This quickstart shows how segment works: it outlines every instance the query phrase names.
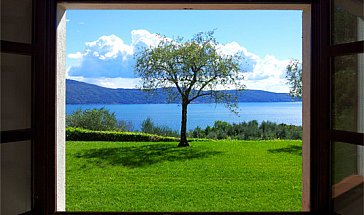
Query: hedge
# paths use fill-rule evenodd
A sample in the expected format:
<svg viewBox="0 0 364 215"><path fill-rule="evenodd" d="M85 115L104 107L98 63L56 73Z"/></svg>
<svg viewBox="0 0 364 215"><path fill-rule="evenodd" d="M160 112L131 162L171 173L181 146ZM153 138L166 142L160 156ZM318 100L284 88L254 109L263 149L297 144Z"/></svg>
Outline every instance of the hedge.
<svg viewBox="0 0 364 215"><path fill-rule="evenodd" d="M175 142L179 139L172 137L164 137L150 134L134 132L107 131L96 131L79 128L67 127L66 130L66 140L69 141L122 141L127 142L125 141L134 142Z"/></svg>

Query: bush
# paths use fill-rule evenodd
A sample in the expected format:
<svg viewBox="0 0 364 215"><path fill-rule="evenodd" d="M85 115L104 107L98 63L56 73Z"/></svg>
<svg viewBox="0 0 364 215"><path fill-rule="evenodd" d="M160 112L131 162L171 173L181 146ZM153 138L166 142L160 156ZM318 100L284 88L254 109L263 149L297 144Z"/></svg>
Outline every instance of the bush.
<svg viewBox="0 0 364 215"><path fill-rule="evenodd" d="M152 134L160 135L162 136L166 136L179 137L179 133L176 131L166 126L159 126L155 125L151 118L148 117L148 118L143 121L141 127L141 131L145 133Z"/></svg>
<svg viewBox="0 0 364 215"><path fill-rule="evenodd" d="M87 109L83 111L80 108L76 110L71 114L66 116L66 126L73 127L83 128L85 129L102 131L109 130L117 130L117 121L115 115L115 113L110 113L108 109L103 108L97 109L96 108L92 109Z"/></svg>
<svg viewBox="0 0 364 215"><path fill-rule="evenodd" d="M133 127L132 123L122 120L117 120L114 112L112 113L107 109L103 108L97 109L98 108L82 110L80 108L76 110L71 114L66 116L66 127L74 127L87 129L97 131L132 131Z"/></svg>
<svg viewBox="0 0 364 215"><path fill-rule="evenodd" d="M196 138L222 139L254 140L283 139L302 139L302 126L289 125L283 124L279 124L267 121L263 121L259 126L258 121L255 120L247 122L242 122L238 124L230 124L226 122L220 121L216 121L212 127L208 126L204 129L197 127L189 132L189 137Z"/></svg>
<svg viewBox="0 0 364 215"><path fill-rule="evenodd" d="M205 131L198 126L195 128L195 129L190 131L189 134L190 137L199 138L206 137L205 132Z"/></svg>
<svg viewBox="0 0 364 215"><path fill-rule="evenodd" d="M134 127L132 123L133 122L122 120L118 120L117 125L117 130L122 131L127 131L129 132L134 131Z"/></svg>
<svg viewBox="0 0 364 215"><path fill-rule="evenodd" d="M142 133L132 132L109 131L97 131L79 128L67 127L66 130L66 140L69 141L109 141L132 142L134 141L139 142L172 142L179 141L175 138L171 137L161 137L161 136Z"/></svg>

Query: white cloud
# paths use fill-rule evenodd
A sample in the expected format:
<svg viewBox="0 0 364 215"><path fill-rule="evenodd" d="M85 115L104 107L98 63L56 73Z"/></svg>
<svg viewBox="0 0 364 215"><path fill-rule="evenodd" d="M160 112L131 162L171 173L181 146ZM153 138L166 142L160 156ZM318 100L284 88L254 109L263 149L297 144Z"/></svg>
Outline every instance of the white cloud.
<svg viewBox="0 0 364 215"><path fill-rule="evenodd" d="M85 44L85 48L81 55L82 55L81 62L77 65L71 65L69 72L69 76L97 77L108 77L113 78L120 77L129 78L133 77L133 72L132 68L133 64L133 56L134 52L132 46L125 44L123 40L115 35L110 35L108 36L102 36L95 41L87 42ZM80 54L77 53L68 55L68 57L80 56Z"/></svg>
<svg viewBox="0 0 364 215"><path fill-rule="evenodd" d="M81 59L83 55L82 54L81 52L77 52L75 53L71 53L67 55L68 58L75 59Z"/></svg>
<svg viewBox="0 0 364 215"><path fill-rule="evenodd" d="M131 31L132 39L132 44L130 44L134 47L136 47L139 45L145 45L148 47L153 47L157 46L162 39L162 38L160 35L151 33L149 31L142 29L138 30L133 30Z"/></svg>
<svg viewBox="0 0 364 215"><path fill-rule="evenodd" d="M217 47L218 50L222 53L226 55L233 55L239 52L241 52L242 53L244 57L251 59L256 60L260 57L254 54L249 52L247 49L236 42L229 42L231 43L223 44L219 44Z"/></svg>
<svg viewBox="0 0 364 215"><path fill-rule="evenodd" d="M109 88L117 89L118 88L131 89L136 88L136 87L140 82L140 78L86 78L82 76L74 76L66 78L87 83L93 84L104 87Z"/></svg>
<svg viewBox="0 0 364 215"><path fill-rule="evenodd" d="M217 46L217 50L223 55L234 55L240 53L240 55L243 57L242 60L240 68L245 72L249 72L253 71L256 64L259 59L259 56L249 52L247 49L236 42L232 42L230 43L224 44L220 44Z"/></svg>
<svg viewBox="0 0 364 215"><path fill-rule="evenodd" d="M269 91L278 92L289 92L289 88L286 82L285 77L285 73L286 67L290 60L281 60L271 55L267 55L262 58L255 54L248 51L247 49L236 42L232 42L227 44L221 45L220 44L218 48L220 52L226 55L233 55L240 52L244 58L243 61L243 68L244 72L245 70L243 83L246 85L247 89L253 89Z"/></svg>
<svg viewBox="0 0 364 215"><path fill-rule="evenodd" d="M115 35L100 36L97 40L85 43L85 48L83 52L79 52L67 55L70 58L77 58L82 60L78 64L72 65L69 71L69 76L82 76L87 78L94 77L117 78L117 77L126 78L134 78L133 65L134 67L134 53L138 47L145 47L156 46L162 38L162 37L156 34L153 34L145 30L132 30L131 35L132 40L131 44L127 44L119 37Z"/></svg>
<svg viewBox="0 0 364 215"><path fill-rule="evenodd" d="M270 55L268 55L263 58L258 59L253 71L246 74L246 78L245 83L248 89L256 89L277 92L289 92L289 88L286 82L285 75L286 67L290 60L280 60Z"/></svg>
<svg viewBox="0 0 364 215"><path fill-rule="evenodd" d="M111 58L113 59L117 58L120 54L122 55L124 60L126 60L128 56L132 56L134 52L133 51L133 47L129 45L125 44L123 40L115 35L111 34L113 35L107 36L101 36L98 40L90 42L86 42L85 44L87 48L86 49L86 54L89 54L92 50L92 55L99 58L103 60Z"/></svg>
<svg viewBox="0 0 364 215"><path fill-rule="evenodd" d="M139 79L134 76L133 68L135 61L133 56L139 47L155 47L163 38L159 35L151 33L146 30L133 30L131 33L131 43L127 44L119 37L115 35L102 36L94 41L86 42L84 51L67 55L68 58L77 59L77 62L68 69L68 78L112 88L135 88ZM236 42L232 42L225 44L220 44L217 49L223 54L228 55L232 55L237 53L241 53L243 57L242 68L245 78L243 82L249 89L257 89L278 92L288 92L289 89L284 78L286 66L290 60L280 60L273 56L269 55L262 57L250 52L244 47Z"/></svg>
<svg viewBox="0 0 364 215"><path fill-rule="evenodd" d="M70 19L66 19L66 22L70 22Z"/></svg>
<svg viewBox="0 0 364 215"><path fill-rule="evenodd" d="M136 88L136 87L140 82L140 78L102 78L104 79L100 79L97 81L98 83L97 85L110 88L115 88L113 89L120 88L125 88L129 89Z"/></svg>

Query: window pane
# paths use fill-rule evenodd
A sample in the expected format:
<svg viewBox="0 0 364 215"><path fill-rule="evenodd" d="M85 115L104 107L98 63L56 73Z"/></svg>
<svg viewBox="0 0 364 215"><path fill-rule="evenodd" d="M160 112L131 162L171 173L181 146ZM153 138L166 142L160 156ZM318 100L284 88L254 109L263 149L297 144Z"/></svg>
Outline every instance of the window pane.
<svg viewBox="0 0 364 215"><path fill-rule="evenodd" d="M31 127L31 57L27 56L1 53L1 131L20 129L25 129Z"/></svg>
<svg viewBox="0 0 364 215"><path fill-rule="evenodd" d="M1 214L18 214L26 212L31 210L31 141L23 141L19 142L4 143L0 145L1 163Z"/></svg>
<svg viewBox="0 0 364 215"><path fill-rule="evenodd" d="M333 8L332 33L332 43L335 44L345 43L359 41L364 39L364 22L363 18L364 16L364 12L363 1L357 0L334 0Z"/></svg>
<svg viewBox="0 0 364 215"><path fill-rule="evenodd" d="M339 142L334 142L332 148L332 170L333 172L332 177L333 184L332 189L333 197L334 211L338 213L343 215L350 214L363 214L363 192L364 170L364 147L362 146Z"/></svg>
<svg viewBox="0 0 364 215"><path fill-rule="evenodd" d="M333 129L357 132L364 132L364 59L364 54L357 54L355 55L351 55L335 57L333 63L332 86L332 127Z"/></svg>
<svg viewBox="0 0 364 215"><path fill-rule="evenodd" d="M12 42L31 43L32 39L32 0L1 0L1 40L12 41Z"/></svg>

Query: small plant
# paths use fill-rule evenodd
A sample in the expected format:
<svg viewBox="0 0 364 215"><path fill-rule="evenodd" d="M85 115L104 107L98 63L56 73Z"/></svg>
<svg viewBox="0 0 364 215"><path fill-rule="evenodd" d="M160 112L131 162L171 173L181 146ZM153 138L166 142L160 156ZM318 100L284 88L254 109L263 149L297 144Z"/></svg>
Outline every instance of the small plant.
<svg viewBox="0 0 364 215"><path fill-rule="evenodd" d="M143 121L141 127L141 131L145 133L154 134L164 136L179 137L179 133L176 131L166 126L161 126L155 125L155 124L152 119L148 117L148 118Z"/></svg>

